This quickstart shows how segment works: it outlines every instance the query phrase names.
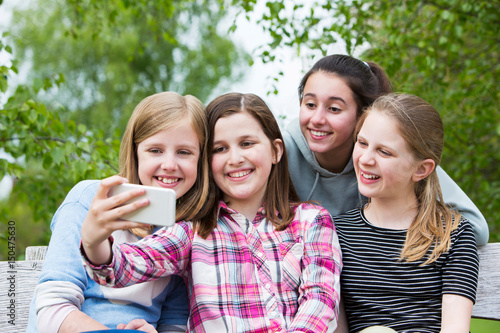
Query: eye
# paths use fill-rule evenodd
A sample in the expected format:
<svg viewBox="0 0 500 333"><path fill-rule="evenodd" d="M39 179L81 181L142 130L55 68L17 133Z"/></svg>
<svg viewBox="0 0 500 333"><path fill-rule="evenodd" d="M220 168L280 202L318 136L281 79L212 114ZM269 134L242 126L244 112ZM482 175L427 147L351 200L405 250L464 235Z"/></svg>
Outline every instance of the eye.
<svg viewBox="0 0 500 333"><path fill-rule="evenodd" d="M162 152L162 150L157 148L151 148L147 151L150 153L155 154L161 154Z"/></svg>
<svg viewBox="0 0 500 333"><path fill-rule="evenodd" d="M308 107L306 108L312 109L316 107L316 106L315 104L311 102L308 102L304 104Z"/></svg>
<svg viewBox="0 0 500 333"><path fill-rule="evenodd" d="M392 156L392 155L389 151L382 149L380 149L379 152L384 156Z"/></svg>
<svg viewBox="0 0 500 333"><path fill-rule="evenodd" d="M218 146L220 147L214 147L213 152L214 154L219 153L226 151L226 147L222 146Z"/></svg>
<svg viewBox="0 0 500 333"><path fill-rule="evenodd" d="M359 146L365 147L369 145L364 141L363 140L358 138L357 142Z"/></svg>
<svg viewBox="0 0 500 333"><path fill-rule="evenodd" d="M182 155L192 155L192 152L188 150L181 150L177 152L179 153L177 154Z"/></svg>
<svg viewBox="0 0 500 333"><path fill-rule="evenodd" d="M245 141L241 143L241 146L244 147L250 147L254 145L256 143L249 141Z"/></svg>
<svg viewBox="0 0 500 333"><path fill-rule="evenodd" d="M336 107L332 107L328 108L329 111L333 113L338 113L342 111L342 110Z"/></svg>

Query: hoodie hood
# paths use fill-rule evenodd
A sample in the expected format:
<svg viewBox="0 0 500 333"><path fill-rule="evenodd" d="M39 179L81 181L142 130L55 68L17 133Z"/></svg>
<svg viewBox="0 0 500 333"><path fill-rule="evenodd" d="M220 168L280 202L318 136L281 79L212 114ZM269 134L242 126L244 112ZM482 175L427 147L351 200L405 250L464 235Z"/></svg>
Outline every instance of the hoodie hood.
<svg viewBox="0 0 500 333"><path fill-rule="evenodd" d="M360 206L362 198L358 190L352 159L348 163L341 173L334 173L327 170L320 166L314 154L310 149L300 129L299 119L294 119L287 126L283 134L288 159L290 175L294 186L299 197L303 201L313 200L325 208L334 216Z"/></svg>
<svg viewBox="0 0 500 333"><path fill-rule="evenodd" d="M350 159L348 163L344 169L341 173L334 173L327 170L320 166L316 159L315 154L311 151L305 138L301 131L300 126L299 119L297 118L290 122L286 128L286 132L289 136L289 139L293 141L295 145L302 155L307 163L309 164L310 168L319 174L319 176L328 178L337 176L341 174L347 173L354 170L352 158Z"/></svg>

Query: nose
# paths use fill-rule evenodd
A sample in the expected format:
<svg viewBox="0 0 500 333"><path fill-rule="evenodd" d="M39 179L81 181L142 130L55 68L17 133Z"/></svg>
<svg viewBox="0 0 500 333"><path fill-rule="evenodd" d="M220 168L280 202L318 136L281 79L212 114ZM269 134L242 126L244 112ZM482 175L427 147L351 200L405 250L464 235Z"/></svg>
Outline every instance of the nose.
<svg viewBox="0 0 500 333"><path fill-rule="evenodd" d="M371 150L372 149L364 149L360 154L359 159L359 163L363 165L373 165L375 161L374 162L373 153Z"/></svg>
<svg viewBox="0 0 500 333"><path fill-rule="evenodd" d="M237 165L243 163L244 160L242 152L241 153L240 149L231 149L230 152L230 157L228 162L232 165Z"/></svg>
<svg viewBox="0 0 500 333"><path fill-rule="evenodd" d="M166 154L161 163L161 168L166 171L170 172L177 171L178 167L177 161L173 155L171 154Z"/></svg>
<svg viewBox="0 0 500 333"><path fill-rule="evenodd" d="M323 108L322 107L318 107L314 112L312 116L311 117L311 122L314 124L321 125L325 124L326 121L325 116L325 112Z"/></svg>

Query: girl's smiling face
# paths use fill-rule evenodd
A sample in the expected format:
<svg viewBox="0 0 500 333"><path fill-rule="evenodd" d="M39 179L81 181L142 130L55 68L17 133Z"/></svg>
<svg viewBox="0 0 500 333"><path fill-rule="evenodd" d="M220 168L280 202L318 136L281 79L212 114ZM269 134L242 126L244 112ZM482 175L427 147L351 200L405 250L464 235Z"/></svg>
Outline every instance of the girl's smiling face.
<svg viewBox="0 0 500 333"><path fill-rule="evenodd" d="M359 132L353 151L353 161L358 182L359 190L365 197L395 200L416 199L414 190L416 181L421 180L416 178L421 162L415 158L406 141L400 134L395 121L388 116L377 110L372 110L367 116Z"/></svg>
<svg viewBox="0 0 500 333"><path fill-rule="evenodd" d="M280 160L283 147L281 140L277 139L272 143L264 133L259 122L247 112L240 112L221 118L215 124L214 133L213 152L211 164L214 181L223 193L223 200L229 203L230 207L240 212L248 206L261 206L263 200L272 166Z"/></svg>
<svg viewBox="0 0 500 333"><path fill-rule="evenodd" d="M138 172L140 181L143 185L160 187L173 189L176 193L176 197L178 198L185 194L195 183L197 176L197 167L200 154L200 143L198 137L191 124L188 118L158 132L139 143L137 147Z"/></svg>
<svg viewBox="0 0 500 333"><path fill-rule="evenodd" d="M350 157L352 150L353 142L352 138L357 120L357 105L353 97L352 91L344 81L339 77L321 72L316 72L309 77L304 87L303 96L301 103L299 119L301 130L311 150L318 156L322 155L326 158L339 158Z"/></svg>

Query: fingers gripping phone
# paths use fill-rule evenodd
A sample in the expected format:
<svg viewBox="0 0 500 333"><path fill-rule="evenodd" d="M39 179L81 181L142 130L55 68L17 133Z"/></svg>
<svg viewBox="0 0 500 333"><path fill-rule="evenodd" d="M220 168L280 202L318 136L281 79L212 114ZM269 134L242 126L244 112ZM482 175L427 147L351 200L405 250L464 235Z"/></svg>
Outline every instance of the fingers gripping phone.
<svg viewBox="0 0 500 333"><path fill-rule="evenodd" d="M111 196L138 188L145 189L146 193L143 195L133 198L124 204L128 204L146 198L149 200L149 205L142 207L131 213L125 215L120 218L136 222L145 223L153 225L170 226L175 223L176 195L174 190L142 185L123 183L125 184L116 185L111 188L110 195Z"/></svg>

